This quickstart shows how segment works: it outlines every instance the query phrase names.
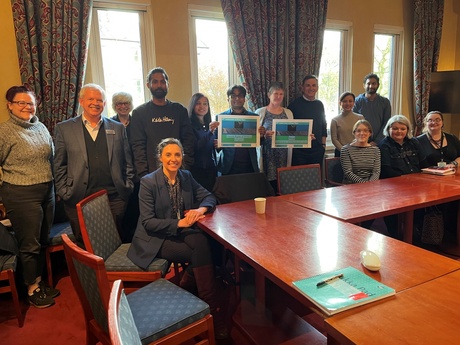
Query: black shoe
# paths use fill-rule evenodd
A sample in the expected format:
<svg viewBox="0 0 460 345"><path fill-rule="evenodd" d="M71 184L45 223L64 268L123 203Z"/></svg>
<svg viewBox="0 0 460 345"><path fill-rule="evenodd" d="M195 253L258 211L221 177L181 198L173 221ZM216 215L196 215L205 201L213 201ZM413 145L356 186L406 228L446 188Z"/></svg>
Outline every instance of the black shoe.
<svg viewBox="0 0 460 345"><path fill-rule="evenodd" d="M30 304L37 308L46 308L51 306L55 304L55 302L53 298L49 296L47 296L38 286L33 292L33 294L28 296L28 300Z"/></svg>
<svg viewBox="0 0 460 345"><path fill-rule="evenodd" d="M49 297L54 298L60 295L60 290L48 286L43 280L39 282L39 288Z"/></svg>

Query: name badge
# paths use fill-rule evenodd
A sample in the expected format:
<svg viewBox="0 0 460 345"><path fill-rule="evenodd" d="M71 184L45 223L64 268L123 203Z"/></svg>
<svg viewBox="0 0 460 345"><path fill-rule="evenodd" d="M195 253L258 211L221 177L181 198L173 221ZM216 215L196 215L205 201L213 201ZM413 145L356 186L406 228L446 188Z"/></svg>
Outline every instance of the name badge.
<svg viewBox="0 0 460 345"><path fill-rule="evenodd" d="M111 129L106 129L106 134L115 135L115 130Z"/></svg>

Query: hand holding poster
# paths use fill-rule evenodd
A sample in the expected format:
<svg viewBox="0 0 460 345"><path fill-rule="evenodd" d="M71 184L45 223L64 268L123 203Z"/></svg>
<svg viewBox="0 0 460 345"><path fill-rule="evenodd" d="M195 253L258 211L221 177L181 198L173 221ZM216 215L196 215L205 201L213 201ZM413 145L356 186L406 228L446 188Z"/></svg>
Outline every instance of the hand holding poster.
<svg viewBox="0 0 460 345"><path fill-rule="evenodd" d="M260 125L260 120L259 116L228 115L219 115L218 119L220 123L218 130L218 147L245 147L247 148L260 146L260 135L258 129Z"/></svg>
<svg viewBox="0 0 460 345"><path fill-rule="evenodd" d="M311 148L311 137L313 125L313 120L303 120L281 119L273 120L273 128L274 134L272 137L272 148Z"/></svg>

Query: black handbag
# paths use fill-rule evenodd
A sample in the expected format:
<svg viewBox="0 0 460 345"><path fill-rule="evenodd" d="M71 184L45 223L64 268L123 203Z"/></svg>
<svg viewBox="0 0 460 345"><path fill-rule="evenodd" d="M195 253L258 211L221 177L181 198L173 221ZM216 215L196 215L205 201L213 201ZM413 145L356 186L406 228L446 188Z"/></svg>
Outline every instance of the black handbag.
<svg viewBox="0 0 460 345"><path fill-rule="evenodd" d="M427 208L424 216L423 223L421 239L422 243L436 245L441 245L444 233L444 223L442 211L438 207L434 206L434 207Z"/></svg>

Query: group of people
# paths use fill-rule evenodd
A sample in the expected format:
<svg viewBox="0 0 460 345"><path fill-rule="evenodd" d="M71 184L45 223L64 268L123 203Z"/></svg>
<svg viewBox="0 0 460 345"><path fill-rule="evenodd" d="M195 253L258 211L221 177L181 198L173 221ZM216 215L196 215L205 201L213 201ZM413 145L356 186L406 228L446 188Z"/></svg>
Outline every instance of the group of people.
<svg viewBox="0 0 460 345"><path fill-rule="evenodd" d="M53 140L49 132L36 115L36 98L34 93L24 86L13 86L7 92L6 97L9 119L0 125L0 165L2 172L0 194L12 224L18 245L24 283L28 287L28 303L38 308L45 308L55 304L54 298L60 294L59 290L47 285L42 278L44 253L53 221L56 199L63 203L78 244L84 248L75 205L96 191L106 189L114 220L122 238L127 242L132 242L128 255L139 267L147 267L154 258L159 256L174 262L187 262L187 268L179 285L195 293L208 303L216 325L216 336L226 336L226 330L218 304L213 262L208 238L193 224L216 206L216 198L196 181L187 169L192 169L203 182L216 168L211 154L207 157L198 155L194 166L195 145L212 152L207 138L215 129L215 124L211 123L206 97L197 96L192 109L195 118L191 121L187 109L180 104L166 99L169 85L168 76L162 68L154 68L147 76L147 85L152 95L152 100L134 109L131 95L123 92L116 93L112 100L116 114L112 120L101 115L107 103L105 91L97 84L86 84L80 89L79 100L82 115L57 123ZM128 222L137 222L134 234L125 232ZM124 212L131 207L133 212Z"/></svg>
<svg viewBox="0 0 460 345"><path fill-rule="evenodd" d="M376 180L380 178L389 178L419 172L424 168L431 166L445 166L456 170L460 159L460 142L456 136L443 131L444 121L442 113L438 111L431 111L424 117L422 134L414 139L410 122L405 116L399 115L391 116L391 108L389 100L378 94L379 80L375 74L368 74L364 80L365 93L356 97L350 92L345 92L340 97L340 104L343 112L331 121L331 131L332 141L335 147L335 153L340 159L344 174L343 183L361 183ZM384 218L388 232L393 237L398 237L397 216L389 216ZM444 212L445 217L452 217L453 212ZM367 222L362 226L369 227L373 222ZM443 205L442 209L447 209L453 205ZM451 220L447 224L456 223Z"/></svg>
<svg viewBox="0 0 460 345"><path fill-rule="evenodd" d="M139 266L145 268L157 257L188 264L180 284L184 288L195 293L210 305L218 336L226 336L226 331L218 303L210 239L194 224L216 206L216 199L211 192L218 174L237 174L263 171L276 191L277 187L277 168L293 165L322 163L325 155L327 131L324 106L316 97L319 80L313 75L307 75L302 82L302 95L283 108L284 90L281 82L273 82L268 89L268 105L253 112L245 108L246 89L241 85L235 85L226 90L230 108L213 119L208 97L200 93L194 94L187 109L179 103L168 100L169 79L165 70L157 66L148 73L145 83L153 95L151 100L134 109L131 94L120 92L113 95L112 104L116 114L111 120L102 116L106 103L106 92L97 84L87 84L82 87L78 100L83 114L56 124L53 141L48 131L35 115L36 101L34 93L22 85L9 88L6 98L10 119L0 125L0 166L3 172L0 194L12 223L19 248L24 281L28 288L29 302L40 309L52 305L59 291L45 284L42 279L44 251L53 219L55 198L63 202L78 244L83 246L75 204L102 188L107 191L112 213L121 237L126 242L132 242L127 256ZM357 97L348 91L339 98L343 112L332 120L331 127L332 139L343 166L345 183L358 183L420 171L422 167L444 161L457 167L460 154L460 141L454 136L443 132L443 115L433 111L425 117L425 133L416 139L412 138L410 122L402 115L391 116L389 100L377 94L378 76L368 75L365 80L366 93ZM217 148L217 135L220 115L260 116L260 152L255 148ZM291 149L272 147L273 123L277 119L312 119L311 148Z"/></svg>

